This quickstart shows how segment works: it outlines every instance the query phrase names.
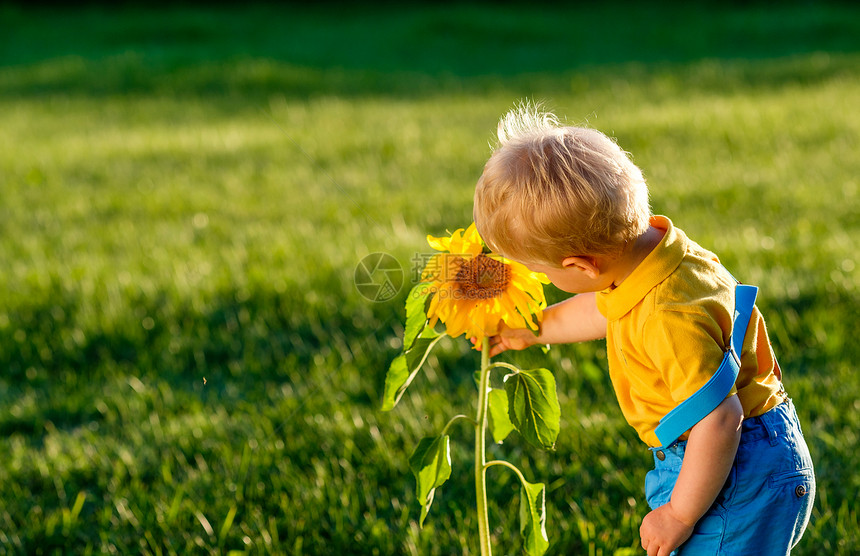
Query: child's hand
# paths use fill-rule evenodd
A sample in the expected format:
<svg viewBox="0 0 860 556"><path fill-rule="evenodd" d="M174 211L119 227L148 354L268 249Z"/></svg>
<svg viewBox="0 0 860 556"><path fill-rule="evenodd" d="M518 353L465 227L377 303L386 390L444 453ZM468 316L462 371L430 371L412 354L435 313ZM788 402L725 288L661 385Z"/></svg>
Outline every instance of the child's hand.
<svg viewBox="0 0 860 556"><path fill-rule="evenodd" d="M489 355L492 357L506 350L521 350L537 343L537 338L531 330L520 328L509 328L502 323L499 334L489 338L490 350ZM480 344L475 346L480 352L481 348ZM471 343L475 343L474 337Z"/></svg>
<svg viewBox="0 0 860 556"><path fill-rule="evenodd" d="M648 513L643 520L640 529L641 546L647 551L648 556L669 556L671 552L689 538L693 530L693 525L689 525L676 516L670 502Z"/></svg>

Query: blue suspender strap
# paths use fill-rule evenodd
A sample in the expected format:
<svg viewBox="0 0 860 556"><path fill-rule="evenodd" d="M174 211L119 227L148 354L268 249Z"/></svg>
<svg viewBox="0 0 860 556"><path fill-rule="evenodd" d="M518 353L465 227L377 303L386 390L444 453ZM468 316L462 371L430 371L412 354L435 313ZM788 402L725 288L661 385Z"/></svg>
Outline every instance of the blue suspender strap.
<svg viewBox="0 0 860 556"><path fill-rule="evenodd" d="M665 449L712 411L725 399L737 379L740 366L740 356L745 335L756 299L758 287L738 284L735 291L735 312L730 346L716 372L701 388L662 418L654 431Z"/></svg>

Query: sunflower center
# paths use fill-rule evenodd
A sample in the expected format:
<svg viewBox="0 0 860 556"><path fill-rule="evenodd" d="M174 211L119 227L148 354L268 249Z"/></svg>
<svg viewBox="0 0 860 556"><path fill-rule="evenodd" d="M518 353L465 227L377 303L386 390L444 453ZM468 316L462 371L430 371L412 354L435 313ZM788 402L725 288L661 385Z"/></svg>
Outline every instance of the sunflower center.
<svg viewBox="0 0 860 556"><path fill-rule="evenodd" d="M459 291L464 298L472 300L483 299L489 299L500 296L509 282L511 275L510 266L482 254L468 259L464 259L457 272L455 279Z"/></svg>

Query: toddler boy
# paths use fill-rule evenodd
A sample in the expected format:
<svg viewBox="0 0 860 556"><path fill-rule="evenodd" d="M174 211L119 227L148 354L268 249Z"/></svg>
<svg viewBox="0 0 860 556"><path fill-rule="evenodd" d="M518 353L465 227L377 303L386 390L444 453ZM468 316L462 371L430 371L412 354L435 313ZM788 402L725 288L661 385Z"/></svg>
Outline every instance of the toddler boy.
<svg viewBox="0 0 860 556"><path fill-rule="evenodd" d="M641 544L649 556L734 554L747 555L785 555L798 542L809 520L815 491L813 467L792 401L786 395L762 315L754 307L747 328L733 331L736 282L714 255L691 240L666 217L650 215L647 186L640 171L614 142L596 130L562 126L553 115L522 107L507 114L499 124L500 145L491 156L476 186L474 216L480 235L492 250L545 274L558 288L576 295L546 309L539 337L527 330L506 329L490 339L490 355L535 344L567 343L606 338L610 377L624 417L653 452L655 467L646 477L646 496L651 509L640 526ZM709 382L729 349L733 332L743 339L738 376L725 398L678 439L665 446L655 431L663 417Z"/></svg>

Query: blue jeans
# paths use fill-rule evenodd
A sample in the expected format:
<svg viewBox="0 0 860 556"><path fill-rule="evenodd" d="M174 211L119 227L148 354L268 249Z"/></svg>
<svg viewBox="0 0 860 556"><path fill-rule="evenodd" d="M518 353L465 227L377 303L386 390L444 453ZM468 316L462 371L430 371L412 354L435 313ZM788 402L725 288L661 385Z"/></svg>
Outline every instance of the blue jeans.
<svg viewBox="0 0 860 556"><path fill-rule="evenodd" d="M680 556L705 555L787 555L801 537L809 521L815 494L815 481L812 461L800 427L793 403L789 399L760 416L744 420L738 451L726 483L712 506L696 525L691 537L672 554ZM664 450L653 449L655 469L647 473L645 487L648 504L653 510L669 501L683 460L686 442L680 441Z"/></svg>

